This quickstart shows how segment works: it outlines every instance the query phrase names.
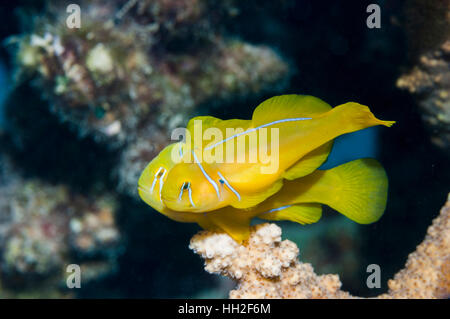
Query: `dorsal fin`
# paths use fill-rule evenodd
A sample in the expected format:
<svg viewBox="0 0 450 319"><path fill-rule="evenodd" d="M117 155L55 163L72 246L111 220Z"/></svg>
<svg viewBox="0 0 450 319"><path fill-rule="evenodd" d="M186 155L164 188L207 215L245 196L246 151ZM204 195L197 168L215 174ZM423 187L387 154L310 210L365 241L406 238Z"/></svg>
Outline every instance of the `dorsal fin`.
<svg viewBox="0 0 450 319"><path fill-rule="evenodd" d="M191 135L193 133L194 123L196 121L201 121L203 129L211 127L214 127L219 123L224 121L220 119L212 116L198 116L190 119L186 128L190 131Z"/></svg>
<svg viewBox="0 0 450 319"><path fill-rule="evenodd" d="M194 129L195 121L201 121L202 133L202 139L204 131L211 128L220 130L223 138L216 141L217 143L221 140L225 140L231 133L227 132L227 128L230 131L235 131L232 129L241 129L244 131L248 129L251 124L250 120L233 119L227 120L222 120L218 118L210 116L197 116L199 117L192 118L187 125L187 129L190 133L192 140L196 133ZM203 148L214 143L213 141L204 140L202 146ZM192 145L194 145L193 140L192 141Z"/></svg>
<svg viewBox="0 0 450 319"><path fill-rule="evenodd" d="M293 94L291 95L286 95L276 96L268 99L263 102L254 110L252 118L252 126L255 127L282 119L308 117L325 113L332 109L330 105L318 98L307 95L297 95Z"/></svg>

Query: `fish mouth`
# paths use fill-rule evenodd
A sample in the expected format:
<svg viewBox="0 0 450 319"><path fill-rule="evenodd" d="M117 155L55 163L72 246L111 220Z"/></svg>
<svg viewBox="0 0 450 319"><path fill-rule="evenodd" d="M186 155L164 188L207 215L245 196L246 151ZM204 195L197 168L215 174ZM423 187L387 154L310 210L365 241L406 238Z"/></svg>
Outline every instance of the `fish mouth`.
<svg viewBox="0 0 450 319"><path fill-rule="evenodd" d="M139 183L137 189L144 192L149 193L150 193L150 189L149 191L148 187L146 187L140 184Z"/></svg>
<svg viewBox="0 0 450 319"><path fill-rule="evenodd" d="M191 212L195 211L196 207L186 203L184 204L177 199L179 198L173 199L175 198L168 198L162 197L162 200L163 202L169 209L180 212ZM178 204L183 206L175 208L170 204Z"/></svg>
<svg viewBox="0 0 450 319"><path fill-rule="evenodd" d="M166 202L169 203L174 203L179 202L178 198L171 197L167 197L167 195L165 196L161 194L161 197L162 201L166 203Z"/></svg>
<svg viewBox="0 0 450 319"><path fill-rule="evenodd" d="M149 195L153 196L155 194L152 194L152 193L148 188L141 185L138 185L137 189L139 193L140 192L147 194L145 195Z"/></svg>
<svg viewBox="0 0 450 319"><path fill-rule="evenodd" d="M171 198L163 197L162 196L162 200L165 202L173 203L177 201L176 200Z"/></svg>

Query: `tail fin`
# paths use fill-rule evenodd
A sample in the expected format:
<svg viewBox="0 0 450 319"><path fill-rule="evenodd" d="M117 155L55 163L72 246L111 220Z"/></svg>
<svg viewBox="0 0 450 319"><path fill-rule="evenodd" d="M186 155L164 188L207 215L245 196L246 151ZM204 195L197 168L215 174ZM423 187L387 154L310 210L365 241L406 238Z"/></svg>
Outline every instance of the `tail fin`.
<svg viewBox="0 0 450 319"><path fill-rule="evenodd" d="M384 169L375 159L360 159L339 166L329 170L323 171L319 170L305 177L292 181L286 181L284 190L292 194L298 194L288 200L297 203L319 203L327 205L331 207L357 223L364 224L372 223L378 220L382 215L385 209L387 200L388 180Z"/></svg>
<svg viewBox="0 0 450 319"><path fill-rule="evenodd" d="M341 180L342 184L335 188L334 195L331 199L328 205L335 209L349 218L361 224L368 224L377 221L382 215L386 207L388 186L388 181L386 173L384 169L379 162L373 159L360 159L339 166L334 169L329 170L328 174L336 175Z"/></svg>

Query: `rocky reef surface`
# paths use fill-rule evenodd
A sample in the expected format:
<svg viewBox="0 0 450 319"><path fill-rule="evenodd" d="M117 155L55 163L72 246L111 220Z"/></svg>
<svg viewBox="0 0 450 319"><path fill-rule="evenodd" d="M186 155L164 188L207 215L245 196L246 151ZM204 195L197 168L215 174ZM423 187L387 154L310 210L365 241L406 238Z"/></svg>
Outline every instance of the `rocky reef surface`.
<svg viewBox="0 0 450 319"><path fill-rule="evenodd" d="M34 20L32 31L9 39L11 46L16 48L16 76L18 80L32 76L34 84L48 100L50 109L63 121L67 121L80 136L90 135L97 141L122 150L123 157L117 169L120 189L135 195L135 179L145 166L166 144L174 127L184 127L198 105L212 101L216 104L233 99L266 92L285 87L289 74L287 65L280 56L267 46L251 44L223 34L221 24L238 12L235 1L185 0L155 1L105 1L97 0L79 2L83 16L81 29L62 27L67 16L66 6L49 3L46 12Z"/></svg>
<svg viewBox="0 0 450 319"><path fill-rule="evenodd" d="M35 179L24 178L4 155L0 160L0 249L1 253L0 266L0 298L33 296L36 292L42 297L63 297L72 295L68 289L64 289L66 277L66 266L76 263L81 267L83 274L81 284L87 284L90 280L99 278L115 271L117 259L121 251L121 235L115 221L116 200L112 195L102 194L88 197L73 191L67 185L54 185Z"/></svg>
<svg viewBox="0 0 450 319"><path fill-rule="evenodd" d="M408 34L410 50L410 57L413 61L412 65L397 81L397 86L410 92L418 102L423 119L429 128L433 143L446 152L450 151L450 13L450 1L434 0L430 1L414 0L405 9L404 23Z"/></svg>

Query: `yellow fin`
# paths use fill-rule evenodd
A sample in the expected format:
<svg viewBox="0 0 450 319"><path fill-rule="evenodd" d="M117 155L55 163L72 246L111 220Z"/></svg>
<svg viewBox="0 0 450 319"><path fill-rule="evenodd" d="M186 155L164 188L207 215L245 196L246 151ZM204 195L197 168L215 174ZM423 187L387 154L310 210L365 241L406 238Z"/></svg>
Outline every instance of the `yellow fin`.
<svg viewBox="0 0 450 319"><path fill-rule="evenodd" d="M289 95L287 96L281 96L270 99L264 102L255 110L252 122L254 126L261 126L270 124L271 128L279 128L279 142L280 158L280 165L286 171L306 155L332 140L341 135L377 125L391 126L394 122L392 121L384 121L377 119L367 106L352 102L346 103L332 108L324 102L315 98L302 96ZM293 178L297 175L293 173L289 178Z"/></svg>
<svg viewBox="0 0 450 319"><path fill-rule="evenodd" d="M195 222L202 228L205 230L211 231L214 232L220 231L224 231L224 230L210 220L206 215L207 214L198 214L197 213Z"/></svg>
<svg viewBox="0 0 450 319"><path fill-rule="evenodd" d="M198 117L191 118L188 123L186 129L189 130L191 134L194 132L194 127L195 121L201 121L203 129L211 127L214 127L219 123L224 121L220 119L212 116L196 116Z"/></svg>
<svg viewBox="0 0 450 319"><path fill-rule="evenodd" d="M322 208L320 204L310 203L312 204L300 204L290 205L284 206L270 210L259 215L257 217L262 219L276 221L287 220L299 223L303 225L317 222L321 218L322 214Z"/></svg>
<svg viewBox="0 0 450 319"><path fill-rule="evenodd" d="M249 208L254 206L260 203L277 192L282 188L283 184L283 180L281 179L273 183L271 186L264 190L264 191L249 195L245 194L241 194L241 200L237 201L230 205L236 208L242 209L245 208Z"/></svg>
<svg viewBox="0 0 450 319"><path fill-rule="evenodd" d="M349 102L337 106L332 110L336 114L340 114L342 119L339 125L341 127L342 133L352 132L370 127L378 125L383 125L389 127L396 123L393 121L386 121L377 119L367 106L354 102Z"/></svg>
<svg viewBox="0 0 450 319"><path fill-rule="evenodd" d="M326 161L331 151L333 144L333 140L324 144L316 149L312 151L307 154L285 172L282 177L288 180L292 180L308 175L314 171Z"/></svg>
<svg viewBox="0 0 450 319"><path fill-rule="evenodd" d="M378 220L382 215L385 209L387 200L388 180L385 172L382 166L374 159L359 159L341 165L332 169L324 171L318 170L311 174L299 179L285 183L286 187L282 190L288 194L297 194L291 198L283 198L283 200L299 203L319 203L326 204L357 223L364 224L372 223Z"/></svg>
<svg viewBox="0 0 450 319"><path fill-rule="evenodd" d="M375 222L381 217L385 210L387 201L388 181L386 173L384 169L379 162L374 159L366 158L357 160L338 166L334 171L330 169L330 174L338 175L342 183L336 190L329 205L349 218L361 224L367 224Z"/></svg>
<svg viewBox="0 0 450 319"><path fill-rule="evenodd" d="M218 118L210 116L197 116L199 117L192 118L187 125L187 129L190 133L193 145L196 132L194 128L197 121L201 121L202 135L203 138L203 133L208 129L218 129L223 139L227 138L227 130L241 128L243 132L248 129L251 123L251 120L234 119L226 120L222 120ZM202 148L208 145L209 143L208 141L204 141Z"/></svg>
<svg viewBox="0 0 450 319"><path fill-rule="evenodd" d="M243 210L239 210L231 207L227 207L216 211L209 212L205 214L205 219L210 223L210 227L217 227L225 232L236 241L240 243L248 238L250 233L250 223L253 216L252 214Z"/></svg>
<svg viewBox="0 0 450 319"><path fill-rule="evenodd" d="M325 113L332 109L330 105L318 98L306 95L297 95L293 94L291 95L283 95L270 98L261 103L254 111L252 118L252 126L255 127L278 120L290 118L303 117L307 117L320 114Z"/></svg>

